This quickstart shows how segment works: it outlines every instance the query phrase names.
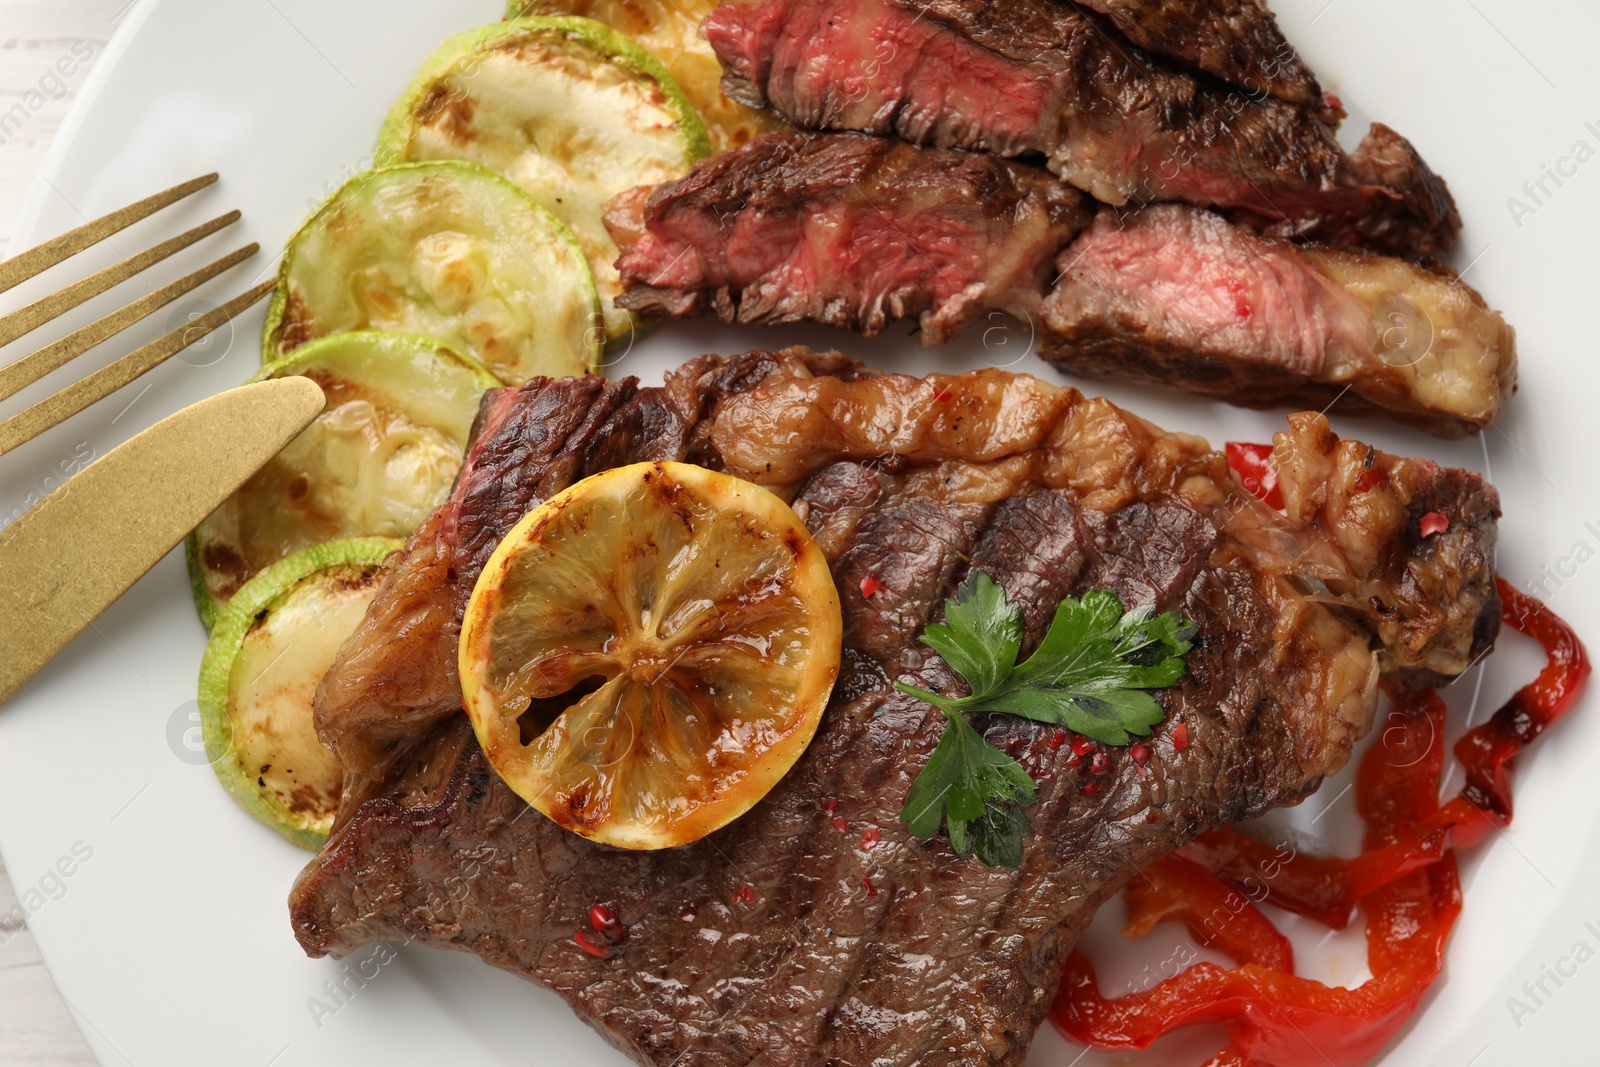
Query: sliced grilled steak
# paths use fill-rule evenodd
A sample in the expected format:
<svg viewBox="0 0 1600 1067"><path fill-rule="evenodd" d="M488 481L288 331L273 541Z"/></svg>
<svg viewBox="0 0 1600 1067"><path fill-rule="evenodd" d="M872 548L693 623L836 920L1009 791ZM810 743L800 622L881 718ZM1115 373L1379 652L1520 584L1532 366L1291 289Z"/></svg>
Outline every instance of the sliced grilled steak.
<svg viewBox="0 0 1600 1067"><path fill-rule="evenodd" d="M1178 205L1157 205L1124 216L1109 207L1059 258L1061 277L1045 302L1039 354L1077 375L1145 381L1253 404L1292 403L1323 407L1335 400L1346 411L1382 412L1451 436L1476 431L1498 420L1517 383L1514 332L1472 289L1454 277L1392 258L1295 244L1253 236L1210 213Z"/></svg>
<svg viewBox="0 0 1600 1067"><path fill-rule="evenodd" d="M992 310L1036 316L1058 252L1093 216L1085 198L1042 170L983 154L920 149L896 140L863 135L771 134L704 162L684 179L656 187L642 207L635 196L624 197L607 216L625 253L617 264L629 289L617 303L635 311L681 317L714 312L728 322L777 322L807 319L876 334L891 320L919 316L925 342L945 341L970 320Z"/></svg>
<svg viewBox="0 0 1600 1067"><path fill-rule="evenodd" d="M1107 16L1121 35L1142 49L1179 61L1184 68L1200 71L1256 95L1267 94L1312 109L1326 109L1329 121L1337 117L1339 108L1326 102L1317 80L1282 33L1272 12L1257 0L1059 0L1066 4L1076 3Z"/></svg>
<svg viewBox="0 0 1600 1067"><path fill-rule="evenodd" d="M491 395L454 497L412 538L318 696L318 728L352 769L385 776L356 783L329 843L299 878L290 901L295 932L308 953L342 955L375 938L409 939L465 950L556 990L612 1043L644 1064L1014 1064L1021 1060L1058 981L1060 964L1093 910L1136 869L1206 828L1299 799L1342 763L1372 718L1379 676L1453 676L1493 642L1498 613L1492 581L1497 496L1475 475L1384 454L1334 436L1321 416L1297 416L1277 443L1288 514L1260 505L1199 438L1165 433L1109 404L1027 377L989 371L957 376L873 376L843 357L793 351L691 361L658 390L591 379L541 380ZM491 545L535 501L583 475L632 460L687 458L761 482L790 497L829 557L843 601L847 636L840 680L815 741L787 777L751 813L691 847L646 853L612 850L563 831L518 800L486 764L463 718L452 668L460 608ZM1061 596L1102 586L1131 603L1181 611L1201 627L1185 680L1160 694L1170 718L1153 739L1147 776L1118 748L1098 775L1048 728L1011 719L988 723L988 736L1031 768L1040 790L1020 870L991 869L953 855L944 839L911 839L896 814L939 734L941 715L889 687L895 677L942 688L961 683L915 638L972 567L991 573L1024 607L1030 647ZM614 909L627 935L596 959L574 940L596 903ZM1418 520L1433 509L1451 516L1449 530L1422 537ZM868 599L859 590L869 574L887 588ZM390 710L412 736L400 744Z"/></svg>
<svg viewBox="0 0 1600 1067"><path fill-rule="evenodd" d="M1166 203L1125 214L1103 206L1093 226L1076 237L1086 218L1082 198L1037 168L979 153L915 148L891 139L845 134L771 134L698 165L686 178L616 200L606 218L624 255L617 263L627 289L619 303L637 311L683 317L714 312L728 322L775 323L808 319L875 333L891 318L920 316L925 344L945 340L964 323L987 312L1006 311L1036 322L1041 355L1075 374L1153 382L1250 404L1300 403L1355 412L1381 412L1454 436L1493 423L1516 388L1514 333L1475 291L1455 278L1401 260L1255 236L1200 208ZM1061 273L1047 300L1044 293L1053 269Z"/></svg>
<svg viewBox="0 0 1600 1067"><path fill-rule="evenodd" d="M1357 152L1347 157L1319 112L1272 97L1258 97L1182 70L1119 40L1095 17L1059 0L766 0L758 5L726 5L708 16L703 26L726 71L723 84L728 95L757 106L772 106L801 128L891 133L918 144L989 151L1004 156L1040 156L1069 183L1112 205L1174 200L1223 209L1268 232L1415 256L1449 249L1460 224L1450 193L1405 140L1377 124Z"/></svg>

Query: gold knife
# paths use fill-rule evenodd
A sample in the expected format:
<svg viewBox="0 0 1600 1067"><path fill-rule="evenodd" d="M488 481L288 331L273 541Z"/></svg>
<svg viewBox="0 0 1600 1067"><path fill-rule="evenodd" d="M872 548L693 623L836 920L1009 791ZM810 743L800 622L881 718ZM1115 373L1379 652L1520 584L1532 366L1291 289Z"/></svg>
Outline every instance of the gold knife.
<svg viewBox="0 0 1600 1067"><path fill-rule="evenodd" d="M164 419L90 464L0 533L0 699L2 703L251 476L305 429L325 407L322 390L307 377L287 377L244 386L209 398Z"/></svg>

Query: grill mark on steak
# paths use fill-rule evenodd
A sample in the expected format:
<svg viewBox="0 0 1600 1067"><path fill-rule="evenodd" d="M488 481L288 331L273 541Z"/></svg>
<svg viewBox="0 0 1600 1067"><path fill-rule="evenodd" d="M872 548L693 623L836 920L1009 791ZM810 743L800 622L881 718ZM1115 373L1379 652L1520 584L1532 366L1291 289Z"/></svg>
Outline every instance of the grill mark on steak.
<svg viewBox="0 0 1600 1067"><path fill-rule="evenodd" d="M636 195L625 195L608 211L607 221L624 252L617 265L628 287L618 305L643 313L683 317L713 312L728 322L818 321L874 335L893 319L918 317L925 343L945 341L966 323L992 309L1024 316L1036 314L1057 253L1093 217L1083 197L1039 170L980 154L918 149L899 141L855 135L825 136L792 133L766 136L704 162L682 180L657 186L642 205Z"/></svg>
<svg viewBox="0 0 1600 1067"><path fill-rule="evenodd" d="M1095 908L1134 871L1204 829L1298 799L1341 764L1372 716L1378 674L1457 673L1493 639L1495 492L1474 475L1380 453L1336 437L1319 415L1298 416L1277 444L1288 509L1280 515L1249 496L1202 440L1163 432L1103 401L998 370L925 379L874 375L844 357L790 351L691 361L658 389L541 380L490 395L462 477L445 513L458 523L425 525L390 570L367 621L392 617L386 601L453 599L482 565L478 546L505 533L529 501L600 465L696 453L789 497L831 560L847 628L840 681L813 743L784 780L743 818L690 847L645 853L610 849L562 831L518 799L487 766L454 697L408 725L423 743L346 799L335 834L298 880L290 901L295 932L308 953L342 955L375 938L410 939L463 950L555 989L614 1045L644 1064L1019 1063L1049 1002L1063 959ZM1091 796L1046 727L1006 717L980 725L1040 778L1021 868L994 870L954 856L943 838L912 840L896 817L908 787L936 742L943 718L888 685L895 677L942 689L961 683L915 636L972 567L991 573L1024 607L1028 647L1035 645L1059 596L1101 586L1200 623L1186 678L1157 697L1189 730L1184 752L1159 731L1147 777L1117 748ZM365 625L344 649L317 701L319 731L336 744L370 728L388 688L347 675L366 645L408 636ZM599 960L573 942L594 903L609 906L627 927L626 939ZM518 413L567 406L563 444ZM1422 539L1417 508L1448 510L1450 530ZM505 505L473 513L477 536L465 540L466 500ZM430 538L453 569L421 565ZM859 590L868 573L890 586L868 599ZM1359 494L1351 485L1368 468L1382 481ZM1362 600L1377 589L1389 599L1381 614Z"/></svg>
<svg viewBox="0 0 1600 1067"><path fill-rule="evenodd" d="M1347 157L1321 113L1271 96L1255 97L1204 76L1172 68L1159 57L1120 41L1095 17L1059 0L1019 0L999 6L982 0L768 0L758 5L725 4L706 18L703 29L725 67L724 92L754 106L772 106L798 127L894 134L917 144L988 151L1007 157L1043 158L1065 181L1115 206L1173 200L1222 209L1268 232L1416 256L1449 250L1461 223L1446 186L1395 131L1376 124L1356 152Z"/></svg>
<svg viewBox="0 0 1600 1067"><path fill-rule="evenodd" d="M774 323L807 319L875 334L890 318L919 316L924 343L942 341L980 314L1003 310L1038 324L1041 356L1074 374L1151 382L1255 405L1294 403L1355 413L1385 413L1447 435L1474 432L1497 421L1516 386L1515 334L1475 291L1454 277L1397 259L1260 237L1199 208L1167 203L1125 213L1103 206L1089 228L1084 200L1037 168L980 154L927 149L860 135L773 134L704 162L684 178L614 201L606 217L621 247L622 307L680 317L712 313L732 322ZM1059 274L1046 297L1052 255Z"/></svg>
<svg viewBox="0 0 1600 1067"><path fill-rule="evenodd" d="M1184 68L1200 71L1255 94L1267 94L1315 110L1321 108L1330 124L1340 115L1337 107L1326 103L1320 85L1281 31L1271 10L1255 0L1060 0L1066 4L1078 3L1108 17L1118 33L1140 48L1178 61Z"/></svg>

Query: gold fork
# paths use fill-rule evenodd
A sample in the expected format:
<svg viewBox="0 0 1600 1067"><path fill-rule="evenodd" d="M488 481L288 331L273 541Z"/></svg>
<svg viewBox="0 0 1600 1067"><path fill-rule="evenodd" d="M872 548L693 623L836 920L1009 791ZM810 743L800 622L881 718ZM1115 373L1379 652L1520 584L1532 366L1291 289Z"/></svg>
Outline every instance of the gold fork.
<svg viewBox="0 0 1600 1067"><path fill-rule="evenodd" d="M198 523L301 432L325 406L321 389L306 377L252 383L208 398L165 418L88 465L0 531L0 704L177 544ZM268 281L96 371L0 423L0 453L6 452L125 385L203 337L265 296L275 285ZM0 401L259 251L253 242L0 369ZM10 342L239 219L233 210L0 318L0 346ZM51 240L0 265L0 293L216 181L212 174L183 183Z"/></svg>
<svg viewBox="0 0 1600 1067"><path fill-rule="evenodd" d="M273 291L275 282L268 281L103 367L0 423L0 454L4 454L129 383L208 334ZM0 366L0 402L256 253L260 248L254 241L5 366ZM9 344L57 317L240 219L237 210L225 213L0 318L0 348ZM219 175L212 173L183 183L95 220L0 263L0 294L58 263L214 183Z"/></svg>

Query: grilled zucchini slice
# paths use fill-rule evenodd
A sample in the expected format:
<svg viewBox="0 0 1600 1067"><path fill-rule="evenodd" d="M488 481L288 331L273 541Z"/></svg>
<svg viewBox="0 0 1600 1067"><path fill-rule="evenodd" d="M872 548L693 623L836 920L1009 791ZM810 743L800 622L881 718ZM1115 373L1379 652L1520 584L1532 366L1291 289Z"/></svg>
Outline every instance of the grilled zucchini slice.
<svg viewBox="0 0 1600 1067"><path fill-rule="evenodd" d="M483 363L509 384L534 376L584 374L596 367L602 338L597 326L598 300L588 262L567 227L514 186L483 168L462 162L438 162L381 169L360 174L341 187L296 233L285 250L277 290L268 311L262 352L268 362L315 338L347 330L380 330L429 335Z"/></svg>
<svg viewBox="0 0 1600 1067"><path fill-rule="evenodd" d="M250 813L296 845L316 851L329 834L340 796L343 775L336 759L319 741L313 725L312 698L343 641L353 632L377 590L383 560L403 544L397 539L340 540L306 549L267 568L243 586L219 618L202 659L199 686L202 731L208 757L222 785Z"/></svg>
<svg viewBox="0 0 1600 1067"><path fill-rule="evenodd" d="M327 407L311 426L201 523L186 542L194 595L203 621L211 627L221 609L257 572L298 551L329 540L366 536L404 537L447 496L460 464L483 391L500 383L480 366L428 337L353 331L313 341L265 368L253 381L298 374L315 379L328 396Z"/></svg>
<svg viewBox="0 0 1600 1067"><path fill-rule="evenodd" d="M570 226L588 257L600 292L606 332L612 343L631 336L636 325L629 313L613 305L621 283L614 264L620 253L602 223L604 204L620 191L679 178L708 151L707 135L698 115L662 65L631 40L592 20L577 18L526 18L487 26L449 38L423 65L413 83L393 107L381 130L376 156L384 164L443 159L475 161L506 177Z"/></svg>
<svg viewBox="0 0 1600 1067"><path fill-rule="evenodd" d="M737 147L763 132L787 127L772 111L752 108L729 99L721 90L722 69L714 51L700 31L700 21L724 0L509 0L506 17L541 16L579 16L594 19L631 38L660 61L672 75L705 124L713 153Z"/></svg>

